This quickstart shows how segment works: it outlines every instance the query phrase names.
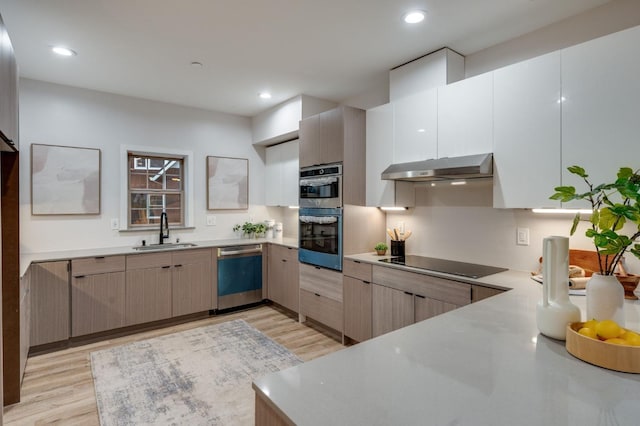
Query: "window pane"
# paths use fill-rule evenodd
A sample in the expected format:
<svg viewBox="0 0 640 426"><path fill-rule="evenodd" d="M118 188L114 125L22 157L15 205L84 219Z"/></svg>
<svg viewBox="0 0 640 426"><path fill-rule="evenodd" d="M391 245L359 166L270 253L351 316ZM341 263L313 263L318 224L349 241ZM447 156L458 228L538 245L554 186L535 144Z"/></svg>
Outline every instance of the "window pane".
<svg viewBox="0 0 640 426"><path fill-rule="evenodd" d="M148 224L147 218L146 209L132 209L131 212L131 224L138 225L144 225Z"/></svg>
<svg viewBox="0 0 640 426"><path fill-rule="evenodd" d="M132 193L130 198L131 200L131 208L146 208L147 206L147 194Z"/></svg>
<svg viewBox="0 0 640 426"><path fill-rule="evenodd" d="M166 211L168 218L169 223L174 224L178 224L182 222L180 209L167 209Z"/></svg>
<svg viewBox="0 0 640 426"><path fill-rule="evenodd" d="M166 197L166 208L179 209L181 208L181 195L179 194L167 194Z"/></svg>
<svg viewBox="0 0 640 426"><path fill-rule="evenodd" d="M149 169L152 170L156 171L161 169L164 167L165 163L166 160L162 159L154 158L150 158L149 165Z"/></svg>

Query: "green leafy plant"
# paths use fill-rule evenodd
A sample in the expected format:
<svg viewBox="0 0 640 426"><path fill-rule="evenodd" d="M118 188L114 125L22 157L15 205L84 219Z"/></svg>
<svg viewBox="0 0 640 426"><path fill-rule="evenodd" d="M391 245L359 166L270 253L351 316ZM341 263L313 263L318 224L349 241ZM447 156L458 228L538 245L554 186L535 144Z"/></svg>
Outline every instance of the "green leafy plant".
<svg viewBox="0 0 640 426"><path fill-rule="evenodd" d="M241 225L239 224L234 225L233 230L235 232L242 230L243 234L248 236L253 235L259 235L263 234L266 230L266 225L263 223L252 223L248 221Z"/></svg>
<svg viewBox="0 0 640 426"><path fill-rule="evenodd" d="M640 259L640 244L634 243L640 236L640 177L639 170L634 171L627 167L620 168L615 181L611 183L605 183L594 186L588 179L588 175L581 166L570 166L567 171L582 178L588 187L588 191L583 193L577 193L574 186L565 186L555 187L555 193L549 198L563 202L575 200L586 200L591 203L592 211L590 220L591 226L584 232L588 238L592 239L598 254L600 273L604 275L612 275L624 254L627 250L635 256ZM632 235L623 235L619 232L627 222L637 225ZM574 219L570 234L574 234L581 219L581 214L577 213Z"/></svg>
<svg viewBox="0 0 640 426"><path fill-rule="evenodd" d="M375 245L374 250L379 251L385 251L388 249L388 245L387 244L383 242L380 242Z"/></svg>

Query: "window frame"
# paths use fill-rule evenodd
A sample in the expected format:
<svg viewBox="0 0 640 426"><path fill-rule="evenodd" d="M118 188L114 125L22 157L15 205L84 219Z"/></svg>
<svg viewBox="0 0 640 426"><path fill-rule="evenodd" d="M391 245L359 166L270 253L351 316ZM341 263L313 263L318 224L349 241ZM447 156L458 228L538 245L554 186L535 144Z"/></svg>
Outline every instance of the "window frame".
<svg viewBox="0 0 640 426"><path fill-rule="evenodd" d="M158 228L158 224L150 225L137 225L133 226L129 225L130 219L130 211L129 206L130 202L129 185L129 154L144 156L167 158L181 158L183 161L183 195L182 205L183 207L183 226L174 225L171 229L194 229L194 155L192 151L180 150L168 148L144 146L120 145L120 208L119 231L131 231L154 230Z"/></svg>

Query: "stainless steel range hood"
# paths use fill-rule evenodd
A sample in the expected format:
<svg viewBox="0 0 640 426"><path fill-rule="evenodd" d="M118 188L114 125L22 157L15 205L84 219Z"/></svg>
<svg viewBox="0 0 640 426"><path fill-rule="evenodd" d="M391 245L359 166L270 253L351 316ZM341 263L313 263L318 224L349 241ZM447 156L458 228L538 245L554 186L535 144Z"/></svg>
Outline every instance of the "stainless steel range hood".
<svg viewBox="0 0 640 426"><path fill-rule="evenodd" d="M493 172L492 161L492 153L474 155L434 159L405 163L393 164L381 173L382 180L397 180L417 182L440 180L468 179L473 178L491 177Z"/></svg>

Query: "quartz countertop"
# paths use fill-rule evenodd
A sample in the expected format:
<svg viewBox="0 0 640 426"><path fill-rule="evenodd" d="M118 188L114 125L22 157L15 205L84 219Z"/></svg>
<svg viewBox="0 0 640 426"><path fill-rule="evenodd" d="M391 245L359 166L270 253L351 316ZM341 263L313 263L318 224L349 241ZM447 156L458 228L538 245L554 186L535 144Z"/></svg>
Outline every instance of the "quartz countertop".
<svg viewBox="0 0 640 426"><path fill-rule="evenodd" d="M536 327L535 308L542 295L542 285L530 279L530 272L508 270L476 280L435 273L431 274L461 281L510 289L504 293L412 325L286 370L265 376L254 381L254 390L261 393L294 423L300 425L342 424L347 425L597 425L602 424L637 425L640 414L640 375L616 372L591 365L573 357L566 350L563 342L540 335ZM640 330L640 302L625 301L626 327ZM413 268L377 263L379 257L368 253L346 258L419 272ZM585 317L585 296L571 296L571 300L580 307Z"/></svg>
<svg viewBox="0 0 640 426"><path fill-rule="evenodd" d="M181 241L182 244L189 243L196 244L191 247L138 251L131 246L98 248L58 251L37 253L20 254L20 276L22 277L31 263L38 262L60 261L65 260L100 256L127 255L149 253L168 250L183 250L229 246L234 245L262 244L269 243L298 248L298 240L294 238L279 238L275 239L255 238L237 238L235 239L226 239L202 241Z"/></svg>

